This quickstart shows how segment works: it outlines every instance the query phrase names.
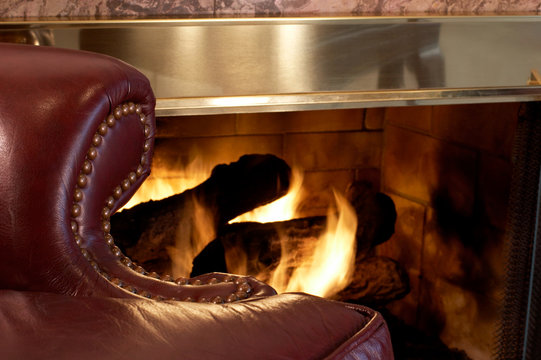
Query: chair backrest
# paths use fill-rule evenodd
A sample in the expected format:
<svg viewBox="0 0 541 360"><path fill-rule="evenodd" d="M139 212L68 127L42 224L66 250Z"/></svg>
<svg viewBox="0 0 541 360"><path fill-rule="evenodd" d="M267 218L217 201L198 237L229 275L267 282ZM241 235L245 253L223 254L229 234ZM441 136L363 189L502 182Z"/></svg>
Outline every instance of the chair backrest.
<svg viewBox="0 0 541 360"><path fill-rule="evenodd" d="M111 57L85 52L46 47L1 44L0 49L0 160L3 164L0 179L0 288L7 289L54 292L74 295L137 296L221 302L238 300L254 295L275 294L271 288L250 278L232 277L225 274L214 274L178 284L170 277L161 277L147 272L124 255L115 245L110 233L110 216L126 202L149 174L155 128L154 106L155 99L147 78L131 66Z"/></svg>

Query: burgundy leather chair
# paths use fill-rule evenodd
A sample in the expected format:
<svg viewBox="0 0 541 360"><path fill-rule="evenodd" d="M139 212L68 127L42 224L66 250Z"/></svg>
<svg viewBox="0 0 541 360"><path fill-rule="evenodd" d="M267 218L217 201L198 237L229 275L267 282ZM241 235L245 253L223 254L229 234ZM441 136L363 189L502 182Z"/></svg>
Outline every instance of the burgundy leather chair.
<svg viewBox="0 0 541 360"><path fill-rule="evenodd" d="M159 359L391 359L393 355L387 327L380 314L368 308L331 301L304 294L276 294L272 288L252 278L225 274L209 274L183 281L148 273L121 253L110 234L109 217L126 202L149 174L155 127L154 110L155 100L148 80L134 68L116 59L91 53L25 45L0 44L0 359L7 359Z"/></svg>

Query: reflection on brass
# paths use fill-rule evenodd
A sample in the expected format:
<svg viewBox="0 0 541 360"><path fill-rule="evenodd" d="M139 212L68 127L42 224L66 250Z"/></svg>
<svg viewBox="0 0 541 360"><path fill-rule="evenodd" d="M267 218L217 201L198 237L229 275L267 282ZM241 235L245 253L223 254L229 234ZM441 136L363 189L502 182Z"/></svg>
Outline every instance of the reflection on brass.
<svg viewBox="0 0 541 360"><path fill-rule="evenodd" d="M532 46L541 36L541 18L528 16L486 17L371 17L230 19L150 20L13 23L0 23L0 35L22 29L51 34L55 46L93 51L117 57L135 66L149 78L157 98L157 113L162 116L169 115L272 111L436 104L541 100L541 90L524 82L532 70L541 65L541 48Z"/></svg>
<svg viewBox="0 0 541 360"><path fill-rule="evenodd" d="M528 82L528 85L541 85L541 76L539 73L537 69L532 69L530 75Z"/></svg>
<svg viewBox="0 0 541 360"><path fill-rule="evenodd" d="M45 45L50 46L54 45L53 35L51 31L47 29L37 30L23 29L18 30L10 30L0 31L0 42L37 45Z"/></svg>

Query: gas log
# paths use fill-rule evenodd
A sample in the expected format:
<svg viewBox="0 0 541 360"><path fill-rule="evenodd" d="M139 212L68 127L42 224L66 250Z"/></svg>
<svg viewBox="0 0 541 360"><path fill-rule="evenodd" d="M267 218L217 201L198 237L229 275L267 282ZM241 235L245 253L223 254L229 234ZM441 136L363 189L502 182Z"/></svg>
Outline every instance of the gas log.
<svg viewBox="0 0 541 360"><path fill-rule="evenodd" d="M161 200L145 202L111 216L111 232L117 245L128 256L142 265L147 271L170 272L171 260L167 249L176 247L177 234L181 231L191 235L187 241L189 246L193 245L196 232L196 214L204 209L206 226L215 230L232 219L259 206L264 205L281 197L288 192L291 170L285 161L274 155L243 155L238 161L227 165L223 164L216 166L208 179L197 187Z"/></svg>
<svg viewBox="0 0 541 360"><path fill-rule="evenodd" d="M191 276L217 271L238 273L252 275L265 282L270 282L272 273L281 261L285 260L287 269L285 274L291 274L300 262L311 256L316 242L326 229L327 218L322 216L269 223L243 222L226 225L219 230L219 236L208 245L194 260ZM407 274L397 262L389 258L373 255L375 246L389 239L393 233L396 214L393 201L387 196L374 191L368 183L358 182L349 187L348 199L355 208L358 224L356 235L356 245L355 268L351 285L334 296L336 299L381 305L392 300L402 297L409 292L409 281Z"/></svg>
<svg viewBox="0 0 541 360"><path fill-rule="evenodd" d="M348 286L333 296L331 297L336 300L346 301L360 303L367 306L380 307L393 300L400 299L409 293L410 289L409 278L405 269L396 261L387 257L381 256L372 256L361 259L357 258L355 264L355 272L352 280Z"/></svg>
<svg viewBox="0 0 541 360"><path fill-rule="evenodd" d="M286 194L289 188L291 169L283 160L271 155L245 155L236 162L215 167L209 179L197 187L162 200L143 203L114 215L111 219L112 233L118 246L132 259L149 271L170 272L172 265L171 252L195 247L196 215L200 208L206 209L207 227L214 230L213 236L207 239L193 255L193 267L190 262L187 273L173 274L179 276L194 276L210 272L226 272L253 275L264 281L270 281L269 277L280 261L287 253L286 265L290 273L298 264L299 260L311 256L315 242L326 229L327 217L320 216L270 223L249 222L228 224L230 220L257 207L273 201ZM387 196L374 190L369 182L356 182L349 187L346 196L355 210L358 222L356 240L355 272L350 286L335 295L336 299L369 303L378 305L403 296L410 290L407 276L398 263L388 258L374 256L374 247L389 239L394 232L396 213L393 201ZM192 234L179 245L176 237L179 232Z"/></svg>
<svg viewBox="0 0 541 360"><path fill-rule="evenodd" d="M232 265L237 263L233 254L228 254L229 250L236 255L241 249L248 260L245 271L252 275L257 274L263 270L272 271L280 260L282 251L289 252L293 251L303 256L313 248L314 243L323 233L326 228L327 219L324 215L278 222L266 223L249 222L229 224L221 227L218 231L218 237L194 259L193 276L209 272L232 270ZM392 200L384 194L373 191L370 184L366 182L357 182L348 187L347 196L357 215L356 248L356 259L362 259L369 255L373 247L389 239L394 232L396 213ZM227 263L231 264L227 267L218 269L215 264ZM280 238L288 239L285 243L281 244ZM220 260L222 255L226 255L226 260Z"/></svg>

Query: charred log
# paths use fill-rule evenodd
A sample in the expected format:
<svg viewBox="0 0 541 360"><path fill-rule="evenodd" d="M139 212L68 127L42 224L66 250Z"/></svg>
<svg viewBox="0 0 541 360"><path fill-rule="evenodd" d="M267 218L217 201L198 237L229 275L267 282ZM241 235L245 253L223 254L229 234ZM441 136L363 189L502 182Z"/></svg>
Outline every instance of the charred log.
<svg viewBox="0 0 541 360"><path fill-rule="evenodd" d="M278 265L282 256L282 252L295 252L300 257L307 256L317 239L324 232L326 225L326 217L316 217L297 219L279 222L265 223L249 222L229 224L221 229L219 237L214 240L194 259L191 276L217 270L214 270L214 264L226 264L226 268L219 270L235 273L245 273L260 277L273 271ZM269 280L262 277L262 281Z"/></svg>
<svg viewBox="0 0 541 360"><path fill-rule="evenodd" d="M280 262L285 261L286 275L291 273L301 261L312 256L314 245L326 229L326 217L320 216L265 224L252 222L227 224L229 220L256 207L275 200L285 194L289 187L290 169L284 161L270 155L248 155L242 157L235 163L217 166L208 180L195 188L159 201L151 201L114 215L111 220L115 241L126 254L150 271L163 272L171 269L171 252L194 248L192 241L197 235L195 226L198 209L206 209L207 221L206 228L218 231L193 256L200 253L194 258L191 277L211 272L228 272L255 276L266 282ZM386 195L374 191L369 183L358 182L349 187L347 195L357 214L358 224L356 235L356 267L353 283L337 295L338 299L381 304L400 297L409 291L407 277L399 264L390 259L372 256L374 246L388 240L393 233L396 214L393 201ZM176 239L179 232L190 235L186 243L179 244Z"/></svg>
<svg viewBox="0 0 541 360"><path fill-rule="evenodd" d="M369 249L386 241L391 237L395 230L395 224L397 215L394 203L390 197L373 189L371 183L362 181L351 183L346 192L346 197L354 208L358 218L358 224L356 233L357 243L357 257L369 250Z"/></svg>
<svg viewBox="0 0 541 360"><path fill-rule="evenodd" d="M271 273L285 260L286 274L290 275L300 262L311 257L317 241L326 229L326 217L321 216L269 223L260 223L250 222L230 224L220 229L219 236L208 245L194 260L191 277L213 271L230 272L255 276L265 282L269 282ZM389 239L394 232L394 226L396 219L396 212L393 201L386 195L374 191L368 183L355 183L348 189L348 197L355 209L358 221L358 228L356 234L356 257L354 277L349 286L336 295L337 299L368 304L381 305L404 296L409 292L409 279L406 272L397 261L384 257L373 256L375 246Z"/></svg>
<svg viewBox="0 0 541 360"><path fill-rule="evenodd" d="M332 297L337 300L360 303L364 305L379 307L393 300L399 299L408 294L410 290L409 279L408 275L404 268L395 260L381 256L375 256L356 261L354 277L349 286Z"/></svg>
<svg viewBox="0 0 541 360"><path fill-rule="evenodd" d="M194 260L192 272L192 276L212 271L224 271L224 269L213 268L214 264L230 263L226 270L230 272L245 272L251 275L256 275L264 271L272 271L276 267L280 260L282 252L295 252L300 257L305 256L326 228L326 217L321 216L269 223L261 223L251 222L231 224L220 228L217 239L213 240L209 249L204 249ZM356 259L365 258L373 247L389 239L394 232L394 226L396 219L396 211L393 202L387 195L374 191L369 183L358 182L351 185L348 189L348 198L355 209L358 222L356 236ZM240 269L232 266L240 261L245 263L245 267ZM240 255L241 259L234 259Z"/></svg>
<svg viewBox="0 0 541 360"><path fill-rule="evenodd" d="M178 232L195 233L195 213L204 208L208 227L214 230L239 215L275 200L286 194L289 188L291 169L284 161L272 155L244 155L236 162L227 165L223 164L215 167L209 179L195 188L162 200L146 202L111 216L111 232L117 245L130 257L150 270L159 272L170 267L170 259L167 249L174 246ZM194 241L190 237L189 242Z"/></svg>

